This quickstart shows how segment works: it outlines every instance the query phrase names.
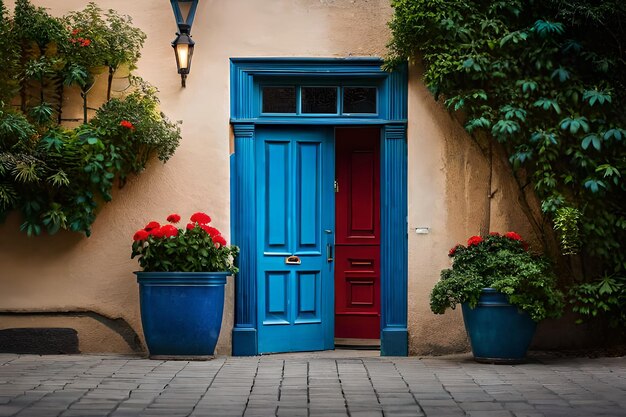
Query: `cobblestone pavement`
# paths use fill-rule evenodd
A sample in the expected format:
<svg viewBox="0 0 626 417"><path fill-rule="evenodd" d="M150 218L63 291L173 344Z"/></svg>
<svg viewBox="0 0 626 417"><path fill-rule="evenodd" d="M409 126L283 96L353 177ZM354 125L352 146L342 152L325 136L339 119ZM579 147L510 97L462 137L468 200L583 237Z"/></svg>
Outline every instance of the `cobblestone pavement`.
<svg viewBox="0 0 626 417"><path fill-rule="evenodd" d="M273 355L257 357L222 357L203 362L162 361L120 356L45 356L0 354L0 416L169 416L363 416L479 416L483 417L598 416L626 416L626 358L581 359L540 356L523 365L489 365L473 363L467 355L436 358L403 358L375 357L367 352L352 351L347 353Z"/></svg>

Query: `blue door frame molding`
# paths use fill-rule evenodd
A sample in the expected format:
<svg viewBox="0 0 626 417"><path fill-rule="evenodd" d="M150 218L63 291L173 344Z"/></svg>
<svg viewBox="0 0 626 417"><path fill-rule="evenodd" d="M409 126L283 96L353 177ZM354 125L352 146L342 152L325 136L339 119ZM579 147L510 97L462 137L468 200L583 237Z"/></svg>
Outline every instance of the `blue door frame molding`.
<svg viewBox="0 0 626 417"><path fill-rule="evenodd" d="M234 153L231 157L231 211L233 243L242 249L238 261L240 270L235 279L235 322L233 330L233 356L254 355L258 354L257 333L257 264L255 170L255 131L257 126L271 124L276 125L381 126L381 355L392 356L406 356L408 352L407 311L407 141L406 133L407 115L407 73L406 66L390 73L380 69L382 61L376 58L231 58L230 74L231 90L231 121L234 133ZM332 85L355 80L379 87L378 112L374 115L332 115L326 116L278 115L261 115L261 83L307 84L323 82Z"/></svg>

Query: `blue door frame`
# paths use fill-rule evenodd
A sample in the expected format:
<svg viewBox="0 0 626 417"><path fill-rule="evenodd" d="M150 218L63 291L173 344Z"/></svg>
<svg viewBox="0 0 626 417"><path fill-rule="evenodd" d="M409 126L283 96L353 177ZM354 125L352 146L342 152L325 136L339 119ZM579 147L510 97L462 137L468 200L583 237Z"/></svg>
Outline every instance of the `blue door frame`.
<svg viewBox="0 0 626 417"><path fill-rule="evenodd" d="M408 352L407 309L407 139L406 135L407 115L407 75L406 66L390 73L380 69L382 60L375 58L231 58L231 122L234 133L234 153L231 157L231 201L232 241L242 249L238 261L240 270L235 279L235 322L233 330L233 356L258 355L257 279L258 267L256 192L256 167L255 138L258 127L263 125L308 126L381 126L381 356L406 356ZM266 83L279 84L341 85L345 83L373 85L378 88L377 113L365 115L265 115L261 113L261 85Z"/></svg>

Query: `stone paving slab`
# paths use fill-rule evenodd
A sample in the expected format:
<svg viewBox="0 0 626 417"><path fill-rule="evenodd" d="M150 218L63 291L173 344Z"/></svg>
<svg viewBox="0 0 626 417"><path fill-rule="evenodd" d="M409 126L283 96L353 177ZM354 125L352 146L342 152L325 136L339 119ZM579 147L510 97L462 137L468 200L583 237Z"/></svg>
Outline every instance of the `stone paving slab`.
<svg viewBox="0 0 626 417"><path fill-rule="evenodd" d="M151 360L126 356L97 356L83 355L47 356L0 354L0 416L41 417L58 416L62 417L215 416L223 417L258 416L312 417L465 416L492 417L555 417L626 416L626 358L557 358L541 355L522 365L491 365L474 363L468 355L421 358L379 357L364 351L337 351L333 352L270 355L255 357L220 357L213 360L196 362Z"/></svg>

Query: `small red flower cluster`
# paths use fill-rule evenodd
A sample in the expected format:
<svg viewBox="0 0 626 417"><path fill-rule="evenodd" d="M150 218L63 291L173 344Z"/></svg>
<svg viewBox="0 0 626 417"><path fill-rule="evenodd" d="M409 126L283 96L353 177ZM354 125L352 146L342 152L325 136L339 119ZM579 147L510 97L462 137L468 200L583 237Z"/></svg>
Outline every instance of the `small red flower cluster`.
<svg viewBox="0 0 626 417"><path fill-rule="evenodd" d="M123 120L120 122L120 126L124 127L128 129L133 130L135 129L134 125L129 121L127 120Z"/></svg>
<svg viewBox="0 0 626 417"><path fill-rule="evenodd" d="M514 232L508 232L503 235L497 232L490 232L488 237L502 237L517 241L519 241L524 249L524 250L528 250L529 246L522 238L518 233ZM485 241L486 238L476 235L470 237L467 242L467 247L477 246L481 243ZM463 245L457 244L449 250L448 256L453 257L456 253L459 248L463 248Z"/></svg>
<svg viewBox="0 0 626 417"><path fill-rule="evenodd" d="M471 246L477 245L483 241L483 238L479 236L473 236L468 239L467 244L468 247Z"/></svg>
<svg viewBox="0 0 626 417"><path fill-rule="evenodd" d="M133 241L141 241L145 240L150 236L157 238L166 238L178 236L180 230L171 224L161 225L155 221L150 221L144 228L137 231L133 237ZM208 234L210 235L216 248L227 245L226 241L219 230L208 225L211 220L210 216L201 212L197 212L192 215L190 219L191 222L186 225L186 230L193 230L197 225ZM168 223L178 223L181 219L180 214L172 213L167 218Z"/></svg>
<svg viewBox="0 0 626 417"><path fill-rule="evenodd" d="M167 221L171 223L177 223L181 220L181 216L175 213L172 213L174 214L170 214L167 218Z"/></svg>
<svg viewBox="0 0 626 417"><path fill-rule="evenodd" d="M90 45L91 44L91 40L87 38L80 37L76 37L80 31L79 29L73 29L71 33L72 37L69 39L72 44L77 44L82 47L86 47Z"/></svg>
<svg viewBox="0 0 626 417"><path fill-rule="evenodd" d="M504 236L508 238L513 240L522 241L522 237L518 234L515 232L507 232Z"/></svg>

